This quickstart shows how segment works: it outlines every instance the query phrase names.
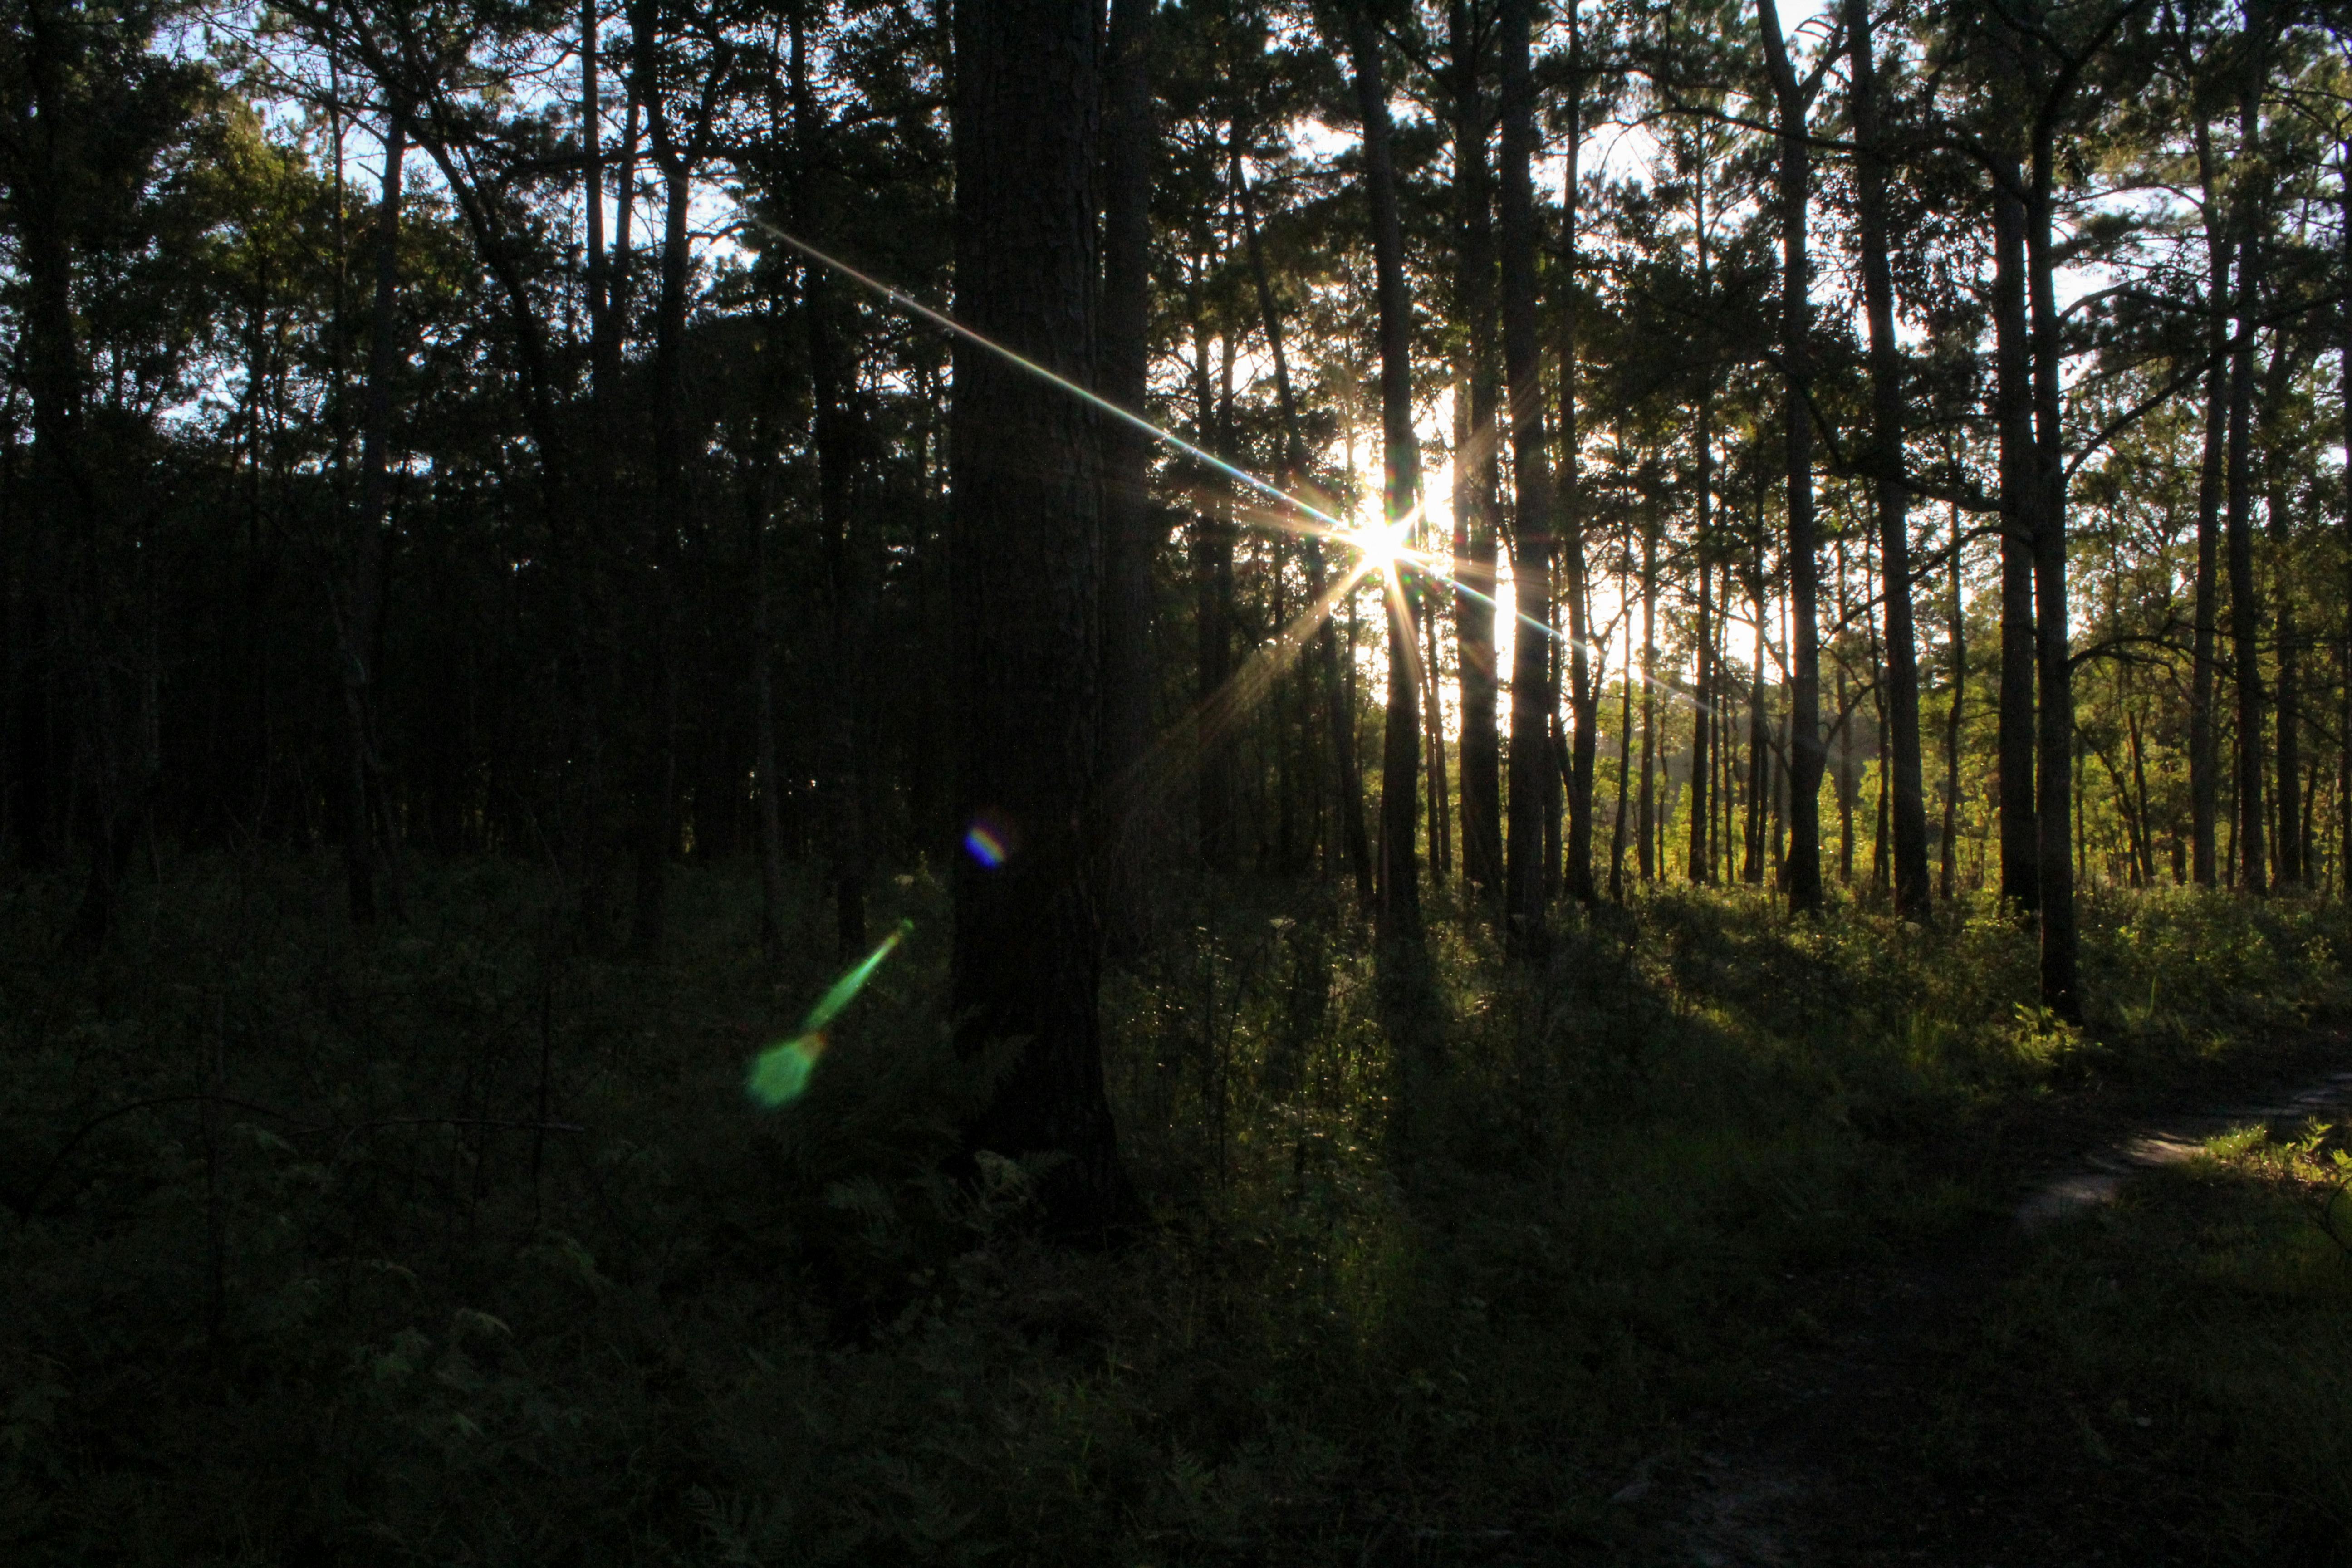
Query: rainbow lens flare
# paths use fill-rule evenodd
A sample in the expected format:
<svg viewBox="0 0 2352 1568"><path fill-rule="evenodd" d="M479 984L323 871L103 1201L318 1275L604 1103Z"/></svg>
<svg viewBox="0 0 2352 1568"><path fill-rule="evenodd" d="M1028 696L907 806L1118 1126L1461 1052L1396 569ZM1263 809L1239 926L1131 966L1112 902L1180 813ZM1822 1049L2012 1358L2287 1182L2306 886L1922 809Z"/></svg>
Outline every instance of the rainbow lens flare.
<svg viewBox="0 0 2352 1568"><path fill-rule="evenodd" d="M806 1090L815 1066L826 1047L824 1029L845 1008L912 929L912 921L904 920L876 949L833 984L813 1007L796 1036L761 1053L751 1063L746 1078L746 1091L754 1101L772 1110L794 1100Z"/></svg>
<svg viewBox="0 0 2352 1568"><path fill-rule="evenodd" d="M1011 852L1005 835L999 829L985 822L976 823L968 830L963 841L965 847L982 867L993 869L1003 864Z"/></svg>

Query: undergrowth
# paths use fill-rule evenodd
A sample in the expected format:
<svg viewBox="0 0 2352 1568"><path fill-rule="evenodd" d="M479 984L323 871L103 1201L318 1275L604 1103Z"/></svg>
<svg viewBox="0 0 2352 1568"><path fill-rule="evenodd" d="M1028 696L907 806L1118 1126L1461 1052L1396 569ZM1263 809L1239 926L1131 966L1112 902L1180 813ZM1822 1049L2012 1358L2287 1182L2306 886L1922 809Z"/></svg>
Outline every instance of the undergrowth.
<svg viewBox="0 0 2352 1568"><path fill-rule="evenodd" d="M2088 901L2089 1025L2072 1029L2033 1011L2030 939L1986 913L1916 931L1851 909L1794 923L1759 894L1670 891L1564 922L1546 966L1508 968L1485 924L1438 900L1423 955L1379 954L1353 909L1324 893L1247 883L1185 890L1150 958L1106 985L1107 1061L1128 1160L1153 1222L1124 1249L1076 1254L1043 1245L1026 1221L1032 1171L988 1159L976 1184L940 1174L990 1066L956 1061L942 1026L946 901L928 877L898 878L875 913L914 932L839 1025L803 1100L772 1113L742 1093L746 1060L792 1026L831 977L824 900L811 883L781 973L759 961L750 879L719 869L677 873L673 960L635 967L582 956L528 868L495 861L412 867L405 921L353 933L325 861L187 861L143 893L116 949L87 963L56 957L71 887L20 877L0 915L0 1550L12 1563L892 1563L1638 1560L1657 1546L1613 1497L1745 1394L1754 1367L1805 1326L1804 1279L1927 1242L2000 1198L1964 1165L1927 1156L2001 1110L2116 1078L2164 1080L2284 1033L2342 1005L2346 925L2335 908L2156 894Z"/></svg>
<svg viewBox="0 0 2352 1568"><path fill-rule="evenodd" d="M2116 1205L2051 1236L1969 1337L1927 1429L1927 1460L1958 1491L2025 1476L2053 1516L2095 1498L2096 1536L2060 1518L2055 1530L2128 1560L2326 1565L2352 1561L2352 1437L2343 1415L2352 1405L2352 1163L2340 1124L2276 1135L2254 1126L2210 1141L2201 1160L2136 1181Z"/></svg>

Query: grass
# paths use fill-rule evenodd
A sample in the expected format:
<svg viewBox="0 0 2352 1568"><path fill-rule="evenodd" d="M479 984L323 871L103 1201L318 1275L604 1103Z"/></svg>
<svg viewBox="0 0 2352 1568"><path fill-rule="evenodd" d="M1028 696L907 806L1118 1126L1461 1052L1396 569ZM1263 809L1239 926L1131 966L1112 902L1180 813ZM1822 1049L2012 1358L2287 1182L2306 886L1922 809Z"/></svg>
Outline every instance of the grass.
<svg viewBox="0 0 2352 1568"><path fill-rule="evenodd" d="M1756 895L1667 892L1570 921L1542 974L1508 970L1480 921L1436 909L1424 965L1382 970L1354 912L1310 889L1192 886L1150 960L1108 985L1108 1068L1129 1163L1156 1223L1123 1252L1072 1255L1037 1243L1024 1218L1030 1173L999 1161L971 1188L938 1174L979 1082L943 1040L944 897L927 878L899 878L874 913L915 931L846 1016L802 1100L766 1113L742 1093L745 1061L794 1025L834 976L814 886L782 973L759 963L749 877L702 868L677 874L672 963L623 967L571 952L535 875L506 862L416 865L407 923L356 935L338 918L331 865L289 859L170 867L113 953L83 966L53 956L72 888L20 878L0 919L0 1553L24 1563L1265 1563L1638 1561L1667 1552L1657 1518L1621 1500L1766 1394L1761 1369L1822 1331L1825 1282L1934 1246L2000 1206L2027 1132L2106 1097L2158 1096L2247 1065L2345 1003L2342 910L2167 894L2092 900L2084 914L2092 1022L2069 1031L2031 1010L2031 943L1981 913L1917 932L1854 909L1794 925ZM2260 1518L2326 1513L2316 1480ZM2089 1285L2053 1263L2053 1312Z"/></svg>
<svg viewBox="0 0 2352 1568"><path fill-rule="evenodd" d="M2217 1138L2193 1164L2141 1177L2117 1205L2038 1244L1973 1326L1951 1335L1944 1373L1917 1432L1917 1461L1946 1497L1996 1496L2032 1514L2047 1561L2227 1562L2314 1564L2352 1562L2352 1437L2344 1426L2352 1391L2352 1202L2346 1194L2345 1127L2321 1126L2278 1137L2254 1127Z"/></svg>

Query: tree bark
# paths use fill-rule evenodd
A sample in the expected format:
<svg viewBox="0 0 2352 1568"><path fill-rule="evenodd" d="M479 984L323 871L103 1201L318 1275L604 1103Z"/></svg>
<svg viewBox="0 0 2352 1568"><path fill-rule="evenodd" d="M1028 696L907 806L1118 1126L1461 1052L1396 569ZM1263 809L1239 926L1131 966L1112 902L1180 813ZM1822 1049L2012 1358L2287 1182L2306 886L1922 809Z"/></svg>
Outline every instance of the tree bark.
<svg viewBox="0 0 2352 1568"><path fill-rule="evenodd" d="M377 748L375 652L381 645L383 566L391 544L388 524L392 379L401 358L397 336L398 254L408 106L397 92L387 105L368 369L362 405L360 490L344 552L344 581L337 623L349 770L344 851L349 910L355 924L373 924L378 917L378 873L390 870L392 815L383 796L383 772ZM398 905L396 878L388 878L385 890ZM379 864L377 834L382 825L383 862Z"/></svg>
<svg viewBox="0 0 2352 1568"><path fill-rule="evenodd" d="M1461 810L1465 879L1488 899L1504 892L1503 805L1497 711L1498 675L1496 660L1496 523L1499 470L1496 425L1500 379L1493 345L1497 336L1492 199L1486 148L1489 120L1478 80L1479 51L1470 0L1452 0L1448 15L1453 71L1460 306L1467 331L1467 438L1456 458L1455 528L1465 547L1454 566L1461 580L1454 605L1461 711Z"/></svg>
<svg viewBox="0 0 2352 1568"><path fill-rule="evenodd" d="M1328 608L1314 630L1314 652L1328 740L1336 760L1337 831L1356 882L1360 901L1369 906L1372 898L1372 868L1355 752L1352 705L1342 676L1338 632ZM1236 191L1247 254L1274 371L1284 434L1284 463L1280 487L1288 492L1307 469L1308 458L1289 374L1280 311L1258 234L1251 189L1241 171L1236 170ZM1320 604L1327 587L1322 536L1310 531L1303 548L1309 602Z"/></svg>
<svg viewBox="0 0 2352 1568"><path fill-rule="evenodd" d="M1905 483L1903 358L1895 330L1887 204L1888 157L1883 140L1868 0L1845 0L1855 139L1860 250L1869 335L1874 489L1878 523L1880 577L1886 586L1883 615L1886 679L1883 698L1888 723L1885 743L1891 764L1894 892L1896 913L1905 920L1922 921L1929 911L1929 889L1916 631L1911 605L1906 493Z"/></svg>
<svg viewBox="0 0 2352 1568"><path fill-rule="evenodd" d="M1779 115L1778 190L1782 246L1782 342L1789 574L1791 614L1788 889L1792 910L1811 913L1822 903L1819 847L1818 795L1825 758L1819 731L1818 563L1811 469L1813 430L1807 395L1811 359L1808 242L1810 154L1806 120L1810 96L1798 81L1785 47L1773 0L1758 0L1758 12Z"/></svg>
<svg viewBox="0 0 2352 1568"><path fill-rule="evenodd" d="M2238 888L2259 896L2268 891L2263 798L2264 749L2263 698L2259 645L2261 616L2252 555L2254 356L2266 258L2258 226L2264 214L2260 182L2248 169L2234 226L2238 248L2236 321L2231 354L2226 465L2225 542L2230 594L2230 626L2236 699L2236 786ZM2250 64L2241 100L2240 158L2258 167L2261 76L2259 64ZM2250 19L2248 43L2252 48L2257 23Z"/></svg>
<svg viewBox="0 0 2352 1568"><path fill-rule="evenodd" d="M1530 60L1534 0L1503 0L1501 17L1501 249L1503 337L1512 446L1515 507L1512 541L1515 610L1506 904L1510 950L1523 960L1539 959L1547 946L1546 887L1549 860L1545 851L1543 808L1550 756L1549 638L1537 629L1549 626L1552 500L1547 447L1536 291L1536 219L1531 165L1537 141Z"/></svg>
<svg viewBox="0 0 2352 1568"><path fill-rule="evenodd" d="M847 312L837 286L822 267L803 260L802 317L811 382L811 446L816 463L819 531L824 562L828 678L824 684L823 777L835 910L836 960L845 964L862 955L867 945L866 905L867 871L861 735L866 585L855 514L862 436L860 414L853 407L856 368L843 322ZM827 128L810 84L803 7L796 3L789 13L794 217L803 238L821 247L831 239L818 175L827 162Z"/></svg>
<svg viewBox="0 0 2352 1568"><path fill-rule="evenodd" d="M1564 882L1568 894L1588 908L1598 901L1591 864L1592 797L1597 743L1598 697L1590 668L1590 600L1580 484L1578 286L1583 69L1579 0L1566 0L1568 64L1562 187L1562 247L1559 267L1560 296L1560 459L1559 470L1560 535L1566 605L1569 700L1574 731L1565 785L1567 821Z"/></svg>
<svg viewBox="0 0 2352 1568"><path fill-rule="evenodd" d="M2214 716L2217 664L2214 647L2218 616L2219 526L2225 477L2231 357L2228 353L2233 241L2219 189L2220 172L2213 158L2210 121L2200 113L2194 132L2207 226L2208 274L2204 344L2208 357L2202 455L2199 481L2193 609L2189 757L2193 877L2199 887L2216 885L2215 827L2219 805L2219 768Z"/></svg>
<svg viewBox="0 0 2352 1568"><path fill-rule="evenodd" d="M992 833L1007 852L993 867L969 853L955 858L950 1007L958 1050L968 1058L995 1046L1012 1056L965 1136L969 1148L1015 1157L1061 1155L1038 1176L1038 1196L1050 1223L1065 1234L1098 1237L1133 1212L1103 1080L1097 1003L1099 963L1089 854L1101 711L1101 474L1097 422L1087 405L980 347L960 340L955 350L949 551L956 660L959 817ZM953 9L956 301L960 318L978 333L1081 382L1094 371L1099 16L1093 0L967 0Z"/></svg>
<svg viewBox="0 0 2352 1568"><path fill-rule="evenodd" d="M1941 896L1948 904L1956 897L1957 840L1961 779L1960 742L1964 719L1967 655L1963 591L1962 531L1958 509L1955 504L1951 517L1952 541L1948 563L1950 600L1948 626L1951 690L1944 739L1945 781L1939 870Z"/></svg>
<svg viewBox="0 0 2352 1568"><path fill-rule="evenodd" d="M2052 231L2056 153L2053 107L2047 108L2035 125L2032 181L2026 195L2026 239L2032 334L2035 465L2033 536L2037 662L2041 933L2041 1003L2062 1018L2079 1023L2082 1016L2077 971L2078 942L2074 896L2072 766L2074 727L2069 634L2061 373L2063 351L2054 292L2056 248Z"/></svg>
<svg viewBox="0 0 2352 1568"><path fill-rule="evenodd" d="M1420 487L1418 441L1413 428L1411 384L1411 313L1403 270L1402 240L1380 28L1367 8L1352 9L1349 24L1359 108L1363 123L1363 154L1374 251L1381 344L1385 518L1392 522L1412 513ZM1414 592L1401 572L1391 569L1386 596L1389 613L1388 690L1384 740L1378 913L1383 934L1408 935L1419 930L1416 834L1420 751Z"/></svg>
<svg viewBox="0 0 2352 1568"><path fill-rule="evenodd" d="M2000 559L2000 658L1997 721L2001 905L2021 915L2040 909L2039 835L2034 793L2035 676L2032 526L2038 510L2032 498L2038 476L2033 447L2032 377L2025 279L2025 212L2022 172L2011 163L1995 175L1996 271L1994 284L1997 371L1997 412L2001 490Z"/></svg>
<svg viewBox="0 0 2352 1568"><path fill-rule="evenodd" d="M1104 847L1102 911L1109 953L1129 963L1144 951L1153 929L1150 875L1157 814L1137 774L1150 748L1153 690L1152 643L1155 508L1149 489L1150 439L1123 420L1102 425L1104 472L1104 653L1103 779L1114 792L1110 839ZM1103 279L1097 390L1112 402L1139 415L1145 411L1149 362L1151 170L1157 138L1151 79L1154 6L1150 0L1110 0L1104 168ZM1287 418L1287 374L1282 379Z"/></svg>
<svg viewBox="0 0 2352 1568"><path fill-rule="evenodd" d="M2285 438L2276 416L2287 387L2290 356L2284 334L2275 335L2263 397L2266 492L2264 500L2275 605L2273 622L2277 678L2275 709L2275 796L2277 810L2273 856L2278 887L2287 889L2300 889L2306 878L2304 852L2301 737L2299 733L2300 672L2298 634L2294 612L2290 484Z"/></svg>

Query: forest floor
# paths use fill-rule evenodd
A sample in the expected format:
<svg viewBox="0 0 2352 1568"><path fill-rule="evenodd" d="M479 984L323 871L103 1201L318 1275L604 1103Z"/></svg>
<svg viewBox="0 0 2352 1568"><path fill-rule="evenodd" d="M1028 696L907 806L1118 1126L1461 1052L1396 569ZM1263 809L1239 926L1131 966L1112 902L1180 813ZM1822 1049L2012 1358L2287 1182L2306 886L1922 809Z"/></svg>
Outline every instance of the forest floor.
<svg viewBox="0 0 2352 1568"><path fill-rule="evenodd" d="M2099 1410L2001 1354L2056 1276L2114 1271L2151 1229L2210 1233L2217 1210L2231 1206L2231 1153L2304 1142L2352 1110L2352 1030L2319 1028L2223 1063L2165 1090L2083 1092L2023 1121L2006 1142L2017 1172L2011 1207L1981 1214L1914 1256L1814 1280L1817 1335L1764 1369L1755 1408L1725 1418L1676 1486L1641 1477L1621 1498L1643 1505L1669 1554L1714 1568L1922 1564L1969 1567L2212 1562L2223 1517L2192 1442L2182 1443L2180 1415L2119 1396ZM2342 1562L2342 1521L2305 1507L2263 1545L2269 1562ZM2141 1268L2095 1281L2111 1294L2178 1285ZM2167 1362L2181 1346L2160 1342L2154 1357L2179 1394L2192 1369ZM2179 1272L2189 1249L2177 1233L2158 1261Z"/></svg>
<svg viewBox="0 0 2352 1568"><path fill-rule="evenodd" d="M713 1568L720 1564L1303 1565L2352 1563L2352 1154L2328 1105L2242 1119L2352 1066L2352 921L2341 901L2105 890L2084 900L2087 1024L2072 1027L2034 1008L2032 936L1978 900L1907 928L1858 898L1801 921L1759 890L1643 889L1628 907L1560 912L1549 963L1508 963L1481 912L1436 893L1419 950L1379 951L1350 900L1288 881L1171 882L1151 950L1105 982L1105 1063L1126 1162L1152 1218L1119 1248L1076 1253L1038 1235L1027 1166L985 1160L977 1184L941 1173L990 1069L946 1043L946 889L918 870L877 889L872 923L912 931L828 1034L803 1095L779 1110L747 1096L746 1070L839 976L822 883L796 883L781 964L759 951L756 886L739 868L680 868L662 963L583 952L559 887L512 861L414 862L404 919L361 931L342 919L333 861L320 855L167 863L97 958L61 958L71 878L0 879L0 1562ZM2027 1232L2017 1210L2055 1182L2109 1199ZM2093 1164L2152 1131L2183 1159L2124 1173Z"/></svg>

